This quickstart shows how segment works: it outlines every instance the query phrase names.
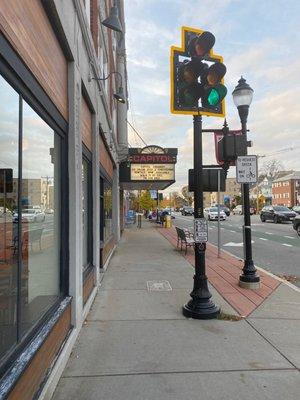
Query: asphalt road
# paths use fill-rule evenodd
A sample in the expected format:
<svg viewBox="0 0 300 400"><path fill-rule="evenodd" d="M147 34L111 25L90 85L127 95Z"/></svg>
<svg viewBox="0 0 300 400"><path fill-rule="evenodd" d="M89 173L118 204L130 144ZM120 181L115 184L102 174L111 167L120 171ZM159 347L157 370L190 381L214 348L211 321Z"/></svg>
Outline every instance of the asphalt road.
<svg viewBox="0 0 300 400"><path fill-rule="evenodd" d="M253 258L255 265L263 268L279 276L297 277L298 279L291 281L295 284L300 287L300 238L292 227L292 223L288 222L280 224L275 224L271 222L262 223L258 215L251 216L252 234L252 246ZM240 258L243 258L243 236L242 232L243 216L232 215L225 220L221 222L221 248L235 255ZM188 228L193 230L193 217L189 216L182 216L178 213L174 213L175 217L172 221L175 226ZM217 246L218 233L217 221L208 221L209 231L209 242Z"/></svg>

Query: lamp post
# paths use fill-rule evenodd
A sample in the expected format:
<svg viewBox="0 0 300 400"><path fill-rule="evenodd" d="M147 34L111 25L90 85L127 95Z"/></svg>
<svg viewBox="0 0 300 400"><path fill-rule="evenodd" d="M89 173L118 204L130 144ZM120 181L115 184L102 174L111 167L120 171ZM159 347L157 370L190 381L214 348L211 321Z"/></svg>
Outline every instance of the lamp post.
<svg viewBox="0 0 300 400"><path fill-rule="evenodd" d="M243 196L244 218L244 258L245 258L244 263L243 271L239 278L239 286L246 288L255 289L260 288L260 278L254 265L252 257L251 225L250 212L249 187L249 183L243 183ZM240 118L242 129L242 134L247 136L247 119L249 111L249 107L252 101L254 90L247 84L245 79L242 76L232 94L233 96L234 103L237 107Z"/></svg>

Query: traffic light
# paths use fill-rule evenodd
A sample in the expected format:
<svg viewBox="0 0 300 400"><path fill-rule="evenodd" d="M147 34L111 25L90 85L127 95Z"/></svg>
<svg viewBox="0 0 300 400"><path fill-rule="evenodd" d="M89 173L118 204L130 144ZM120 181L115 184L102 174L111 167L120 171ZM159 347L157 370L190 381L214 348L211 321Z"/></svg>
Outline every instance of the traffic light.
<svg viewBox="0 0 300 400"><path fill-rule="evenodd" d="M224 99L226 95L227 90L223 83L223 79L226 72L226 68L222 61L222 57L214 54L212 49L215 42L215 38L213 34L209 32L183 27L182 29L183 47L179 48L172 46L171 51L171 112L177 114L197 114L218 116L223 117L225 113Z"/></svg>

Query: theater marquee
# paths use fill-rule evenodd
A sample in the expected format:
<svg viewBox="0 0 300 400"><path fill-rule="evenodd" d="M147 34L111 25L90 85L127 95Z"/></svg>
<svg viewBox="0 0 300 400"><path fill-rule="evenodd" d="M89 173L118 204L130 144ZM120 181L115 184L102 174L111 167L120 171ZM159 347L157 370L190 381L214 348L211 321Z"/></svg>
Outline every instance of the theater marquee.
<svg viewBox="0 0 300 400"><path fill-rule="evenodd" d="M131 180L138 181L149 180L153 181L154 180L175 180L175 164L131 164Z"/></svg>
<svg viewBox="0 0 300 400"><path fill-rule="evenodd" d="M175 165L177 161L177 148L162 148L158 146L147 146L143 148L129 148L129 154L126 162L121 163L120 168L120 180L122 188L128 190L143 189L162 190L169 186L175 182Z"/></svg>

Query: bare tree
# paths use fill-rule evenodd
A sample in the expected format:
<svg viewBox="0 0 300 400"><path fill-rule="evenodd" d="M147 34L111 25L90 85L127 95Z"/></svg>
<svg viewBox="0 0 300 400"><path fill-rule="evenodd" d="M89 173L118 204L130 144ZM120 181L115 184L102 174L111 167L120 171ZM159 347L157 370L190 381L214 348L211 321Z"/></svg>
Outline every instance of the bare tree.
<svg viewBox="0 0 300 400"><path fill-rule="evenodd" d="M261 173L266 177L272 180L276 179L280 176L282 171L284 171L284 167L282 163L279 161L275 159L272 159L272 160L265 162L262 167Z"/></svg>
<svg viewBox="0 0 300 400"><path fill-rule="evenodd" d="M188 205L192 205L193 199L193 193L188 191L188 186L184 186L181 190L182 195L184 199L188 204Z"/></svg>

